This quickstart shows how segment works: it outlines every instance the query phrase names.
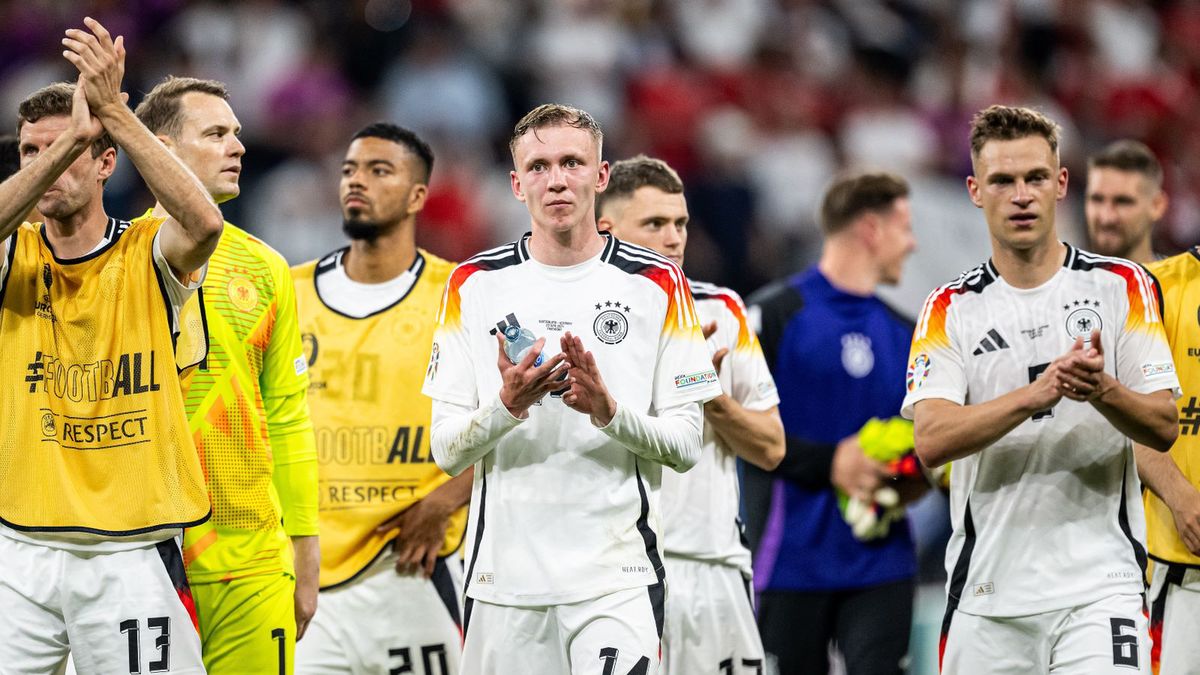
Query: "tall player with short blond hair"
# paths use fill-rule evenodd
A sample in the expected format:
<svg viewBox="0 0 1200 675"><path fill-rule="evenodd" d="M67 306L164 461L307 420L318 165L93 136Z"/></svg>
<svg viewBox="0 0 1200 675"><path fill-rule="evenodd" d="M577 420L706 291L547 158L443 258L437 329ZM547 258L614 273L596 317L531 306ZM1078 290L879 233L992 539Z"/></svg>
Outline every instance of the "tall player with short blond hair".
<svg viewBox="0 0 1200 675"><path fill-rule="evenodd" d="M665 593L658 494L663 469L683 472L699 461L703 403L721 393L686 280L676 264L663 256L597 231L593 200L606 187L610 166L601 157L602 133L594 118L579 109L549 103L532 110L516 125L509 146L515 164L510 174L513 195L527 206L533 230L516 242L478 254L456 268L446 288L424 389L433 399L433 452L440 466L455 474L476 467L468 539L464 671L472 673L658 673Z"/></svg>
<svg viewBox="0 0 1200 675"><path fill-rule="evenodd" d="M208 523L184 531L184 559L197 606L205 665L212 672L291 673L295 644L315 611L319 557L317 534L317 460L311 422L308 414L306 365L300 340L293 285L286 261L266 244L228 222L211 260L202 292L185 307L185 318L203 311L208 326L209 352L204 364L183 380L190 428L205 469L213 514ZM222 82L169 76L145 96L135 113L193 172L218 204L238 196L241 159L245 149L238 137L240 126ZM160 203L151 214L164 212Z"/></svg>

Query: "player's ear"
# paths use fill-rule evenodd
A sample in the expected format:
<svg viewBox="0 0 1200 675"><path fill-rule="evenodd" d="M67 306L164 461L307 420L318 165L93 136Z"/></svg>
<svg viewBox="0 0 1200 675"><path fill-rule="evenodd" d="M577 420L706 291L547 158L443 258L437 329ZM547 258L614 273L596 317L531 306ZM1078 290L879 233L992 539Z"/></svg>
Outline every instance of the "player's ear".
<svg viewBox="0 0 1200 675"><path fill-rule="evenodd" d="M511 188L514 195L520 202L525 202L525 196L522 189L520 178L516 172L517 171L510 171L510 178Z"/></svg>
<svg viewBox="0 0 1200 675"><path fill-rule="evenodd" d="M973 174L966 177L966 185L970 199L976 207L982 208L982 203L980 197L980 184Z"/></svg>
<svg viewBox="0 0 1200 675"><path fill-rule="evenodd" d="M107 180L114 173L116 166L117 152L115 148L106 148L99 158L100 164L98 172L98 178L102 181ZM86 151L84 152L90 152L90 149Z"/></svg>
<svg viewBox="0 0 1200 675"><path fill-rule="evenodd" d="M1156 222L1161 220L1167 209L1169 204L1169 200L1168 196L1164 190L1159 189L1151 200L1151 214L1152 220Z"/></svg>
<svg viewBox="0 0 1200 675"><path fill-rule="evenodd" d="M408 206L407 210L410 215L420 212L424 208L428 193L428 186L422 183L416 183L410 190L408 198Z"/></svg>
<svg viewBox="0 0 1200 675"><path fill-rule="evenodd" d="M615 224L611 217L607 215L601 215L597 221L597 227L600 232L607 232L612 230Z"/></svg>
<svg viewBox="0 0 1200 675"><path fill-rule="evenodd" d="M596 186L596 192L602 192L606 189L610 175L610 164L606 161L601 161Z"/></svg>
<svg viewBox="0 0 1200 675"><path fill-rule="evenodd" d="M1057 199L1061 200L1066 197L1069 181L1068 169L1065 167L1061 167L1059 171L1058 180Z"/></svg>
<svg viewBox="0 0 1200 675"><path fill-rule="evenodd" d="M170 150L171 150L173 154L176 150L176 145L174 140L170 135L160 133L154 136L161 142Z"/></svg>

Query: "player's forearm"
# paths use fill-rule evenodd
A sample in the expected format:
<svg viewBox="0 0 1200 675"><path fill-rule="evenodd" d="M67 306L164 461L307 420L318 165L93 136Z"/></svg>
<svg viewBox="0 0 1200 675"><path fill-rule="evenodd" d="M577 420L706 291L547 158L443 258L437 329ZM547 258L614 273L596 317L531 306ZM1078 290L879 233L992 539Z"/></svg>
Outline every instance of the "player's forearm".
<svg viewBox="0 0 1200 675"><path fill-rule="evenodd" d="M469 503L471 495L474 471L474 465L470 467L429 493L424 500L438 505L443 512L448 516Z"/></svg>
<svg viewBox="0 0 1200 675"><path fill-rule="evenodd" d="M749 410L725 393L704 404L704 420L711 425L717 434L738 456L754 465L767 471L775 469L784 458L786 449L783 427L776 407L763 411Z"/></svg>
<svg viewBox="0 0 1200 675"><path fill-rule="evenodd" d="M1134 451L1137 469L1141 481L1173 511L1177 509L1177 504L1193 496L1196 490L1180 470L1170 453L1158 451L1135 442Z"/></svg>
<svg viewBox="0 0 1200 675"><path fill-rule="evenodd" d="M1106 374L1102 380L1100 396L1092 401L1092 405L1120 432L1135 442L1161 452L1168 451L1178 436L1178 423L1177 410L1170 392L1166 390L1145 394L1135 392Z"/></svg>
<svg viewBox="0 0 1200 675"><path fill-rule="evenodd" d="M610 423L599 429L611 438L621 443L638 456L663 464L679 472L683 472L694 466L699 459L702 445L702 430L703 418L701 405L696 402L661 410L658 416L639 413L619 403L617 411Z"/></svg>
<svg viewBox="0 0 1200 675"><path fill-rule="evenodd" d="M182 274L188 274L203 266L216 247L223 230L223 217L212 198L192 172L177 158L143 125L124 104L106 107L97 113L105 128L121 148L126 152L156 199L171 216L163 226L178 230L163 242L163 252L174 269Z"/></svg>
<svg viewBox="0 0 1200 675"><path fill-rule="evenodd" d="M75 140L69 133L63 133L27 167L11 176L0 185L0 240L6 239L21 225L26 216L53 182L89 147L90 143Z"/></svg>
<svg viewBox="0 0 1200 675"><path fill-rule="evenodd" d="M431 429L431 451L438 466L453 477L459 475L493 450L502 437L523 421L510 415L498 397L480 408L474 409L434 399Z"/></svg>
<svg viewBox="0 0 1200 675"><path fill-rule="evenodd" d="M319 536L292 536L291 540L293 547L297 587L310 587L315 588L319 583L320 555Z"/></svg>
<svg viewBox="0 0 1200 675"><path fill-rule="evenodd" d="M925 399L916 404L914 418L915 451L925 465L932 468L975 454L995 442L1038 411L1030 404L1026 386L990 401L971 405L960 405L944 399Z"/></svg>
<svg viewBox="0 0 1200 675"><path fill-rule="evenodd" d="M279 397L264 397L274 469L273 482L280 499L285 530L290 536L315 535L318 531L318 467L316 445L308 410L306 395L303 390L292 395Z"/></svg>
<svg viewBox="0 0 1200 675"><path fill-rule="evenodd" d="M838 445L812 442L793 436L786 436L786 454L774 473L808 489L823 489L831 486L832 463Z"/></svg>

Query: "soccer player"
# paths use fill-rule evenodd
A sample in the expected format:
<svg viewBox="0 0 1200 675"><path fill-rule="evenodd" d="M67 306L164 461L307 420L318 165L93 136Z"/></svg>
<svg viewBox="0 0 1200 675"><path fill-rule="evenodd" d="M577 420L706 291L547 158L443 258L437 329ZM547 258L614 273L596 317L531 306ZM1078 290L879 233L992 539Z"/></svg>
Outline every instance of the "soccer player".
<svg viewBox="0 0 1200 675"><path fill-rule="evenodd" d="M218 246L210 260L202 292L187 304L185 312L203 310L208 326L209 350L204 364L184 379L188 423L206 472L212 515L208 523L185 530L183 546L187 574L196 603L205 665L210 672L292 673L294 645L316 608L319 559L317 532L317 458L307 402L307 366L300 340L294 289L286 260L267 245L227 222ZM144 97L135 114L198 178L218 205L238 196L241 161L245 149L238 137L241 127L229 104L225 86L218 81L168 76ZM157 204L150 215L164 215L163 204Z"/></svg>
<svg viewBox="0 0 1200 675"><path fill-rule="evenodd" d="M181 306L198 285L223 229L220 212L194 176L137 120L119 89L124 66L124 43L88 17L85 30L67 30L63 54L80 72L76 85L52 84L20 103L18 128L22 170L0 185L0 336L7 355L0 365L8 385L0 393L0 407L7 417L0 443L0 667L13 673L56 672L71 651L79 672L85 675L142 672L204 673L177 534L207 519L209 507L199 460L188 431L177 371L202 359L203 335L188 335L177 319ZM102 205L103 184L115 167L115 143L125 150L169 216L124 222L106 216ZM35 204L46 220L41 225L20 222Z"/></svg>
<svg viewBox="0 0 1200 675"><path fill-rule="evenodd" d="M602 129L582 110L550 103L535 108L519 121L510 140L512 193L529 209L532 231L513 243L477 255L457 267L446 287L424 391L434 399L433 450L437 463L453 475L475 466L467 555L464 673L658 673L665 579L659 542L662 530L658 501L662 469L685 471L698 461L701 449L702 403L721 393L684 275L672 260L597 231L594 198L608 183L609 165L601 159Z"/></svg>
<svg viewBox="0 0 1200 675"><path fill-rule="evenodd" d="M890 419L898 414L904 391L895 374L903 370L913 327L875 295L878 286L900 283L903 264L914 249L907 182L887 173L856 173L838 177L825 191L819 214L825 239L818 263L806 271L757 291L749 301L758 318L762 347L779 384L780 407L787 436L787 457L772 474L745 466L746 509L755 549L756 585L760 591L759 624L766 652L775 659L782 673L826 673L831 641L842 655L848 673L901 673L909 642L916 566L912 536L904 522L867 541L856 536L839 509L842 494L872 504L874 492L892 478L882 463L867 457L856 433L871 418ZM921 493L913 489L904 495L911 500Z"/></svg>
<svg viewBox="0 0 1200 675"><path fill-rule="evenodd" d="M471 474L450 479L434 462L430 452L430 400L420 394L442 292L454 265L416 247L416 218L425 205L434 157L428 145L412 132L392 124L376 122L356 132L343 159L340 195L349 246L293 269L311 381L310 396L320 464L321 608L296 652L297 673L460 673L462 564L459 556L470 495Z"/></svg>
<svg viewBox="0 0 1200 675"><path fill-rule="evenodd" d="M764 656L751 601L751 555L743 540L739 515L737 457L769 471L783 459L785 448L775 386L740 297L732 290L688 279L696 310L714 353L713 359L724 393L704 404L704 444L698 464L684 475L669 471L662 474L661 500L664 558L670 583L663 640L663 672L668 675L762 668ZM597 196L598 227L625 242L648 247L682 267L687 239L688 212L679 175L664 162L642 155L612 164L607 188Z"/></svg>
<svg viewBox="0 0 1200 675"><path fill-rule="evenodd" d="M950 482L953 534L947 551L948 603L942 633L942 668L951 673L1025 672L1096 673L1150 672L1147 624L1143 609L1145 519L1130 440L1165 452L1178 433L1174 400L1180 388L1164 335L1153 278L1134 262L1087 253L1059 241L1055 227L1056 203L1065 197L1069 176L1058 160L1058 125L1040 113L1026 108L991 106L974 116L970 136L973 173L965 182L972 202L982 209L992 242L993 258L929 294L914 332L903 413L914 418L917 453L932 468L954 461Z"/></svg>
<svg viewBox="0 0 1200 675"><path fill-rule="evenodd" d="M1200 661L1200 596L1200 406L1196 395L1197 381L1195 346L1200 343L1200 325L1196 320L1196 308L1200 302L1200 249L1193 248L1183 253L1147 266L1160 282L1163 295L1163 323L1186 394L1177 401L1181 434L1167 455L1139 445L1135 449L1140 477L1150 490L1145 495L1148 552L1153 561L1150 585L1150 630L1153 641L1151 656L1154 672L1169 675L1194 671Z"/></svg>
<svg viewBox="0 0 1200 675"><path fill-rule="evenodd" d="M1160 258L1152 249L1152 233L1154 224L1162 218L1169 204L1163 186L1163 169L1152 151L1142 143L1132 140L1122 140L1113 143L1089 158L1085 204L1085 213L1090 244L1095 251L1103 255L1125 258L1144 265Z"/></svg>

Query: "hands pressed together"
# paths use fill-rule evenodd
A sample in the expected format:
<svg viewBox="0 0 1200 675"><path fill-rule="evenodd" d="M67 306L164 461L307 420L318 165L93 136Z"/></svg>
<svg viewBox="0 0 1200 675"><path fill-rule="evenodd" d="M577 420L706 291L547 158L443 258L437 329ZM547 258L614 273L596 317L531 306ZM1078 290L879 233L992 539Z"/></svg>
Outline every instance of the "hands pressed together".
<svg viewBox="0 0 1200 675"><path fill-rule="evenodd" d="M1093 330L1088 343L1078 336L1068 351L1053 361L1031 386L1037 408L1048 408L1054 406L1062 397L1081 402L1093 402L1105 394L1112 385L1112 378L1105 373L1104 351L1099 330Z"/></svg>
<svg viewBox="0 0 1200 675"><path fill-rule="evenodd" d="M498 352L497 364L502 377L500 400L516 418L524 418L529 408L551 392L562 392L562 400L569 408L588 415L595 425L606 426L616 414L617 404L608 391L592 353L585 349L581 339L567 331L560 339L560 353L536 365L545 345L545 338L539 338L518 364L511 363L505 353L503 335L497 334Z"/></svg>
<svg viewBox="0 0 1200 675"><path fill-rule="evenodd" d="M87 16L83 21L88 30L68 28L62 41L64 47L63 56L79 70L73 103L70 132L79 142L90 142L100 137L104 130L100 119L117 111L125 111L128 95L120 91L124 73L125 55L123 36L114 37L97 21Z"/></svg>

